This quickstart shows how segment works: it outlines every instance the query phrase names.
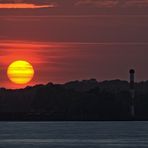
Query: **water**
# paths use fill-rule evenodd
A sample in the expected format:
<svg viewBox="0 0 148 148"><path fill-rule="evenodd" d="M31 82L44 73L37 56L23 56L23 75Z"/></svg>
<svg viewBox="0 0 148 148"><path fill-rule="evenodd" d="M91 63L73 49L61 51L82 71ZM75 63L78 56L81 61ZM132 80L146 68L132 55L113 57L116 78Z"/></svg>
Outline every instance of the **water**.
<svg viewBox="0 0 148 148"><path fill-rule="evenodd" d="M148 122L29 122L0 122L0 148L144 148L148 147Z"/></svg>

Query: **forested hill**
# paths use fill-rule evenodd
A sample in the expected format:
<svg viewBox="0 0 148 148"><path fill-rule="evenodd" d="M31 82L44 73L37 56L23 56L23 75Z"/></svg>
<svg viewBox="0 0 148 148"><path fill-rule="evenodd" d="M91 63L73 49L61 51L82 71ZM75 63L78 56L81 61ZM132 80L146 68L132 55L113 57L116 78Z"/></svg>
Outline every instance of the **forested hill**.
<svg viewBox="0 0 148 148"><path fill-rule="evenodd" d="M46 85L38 85L31 87L27 87L23 89L15 90L8 90L4 88L0 88L0 120L58 120L62 121L73 120L131 120L133 119L130 114L130 101L129 84L127 81L115 80L110 81L98 82L94 79L89 80L75 81L69 82L65 84L56 84L50 83ZM136 113L135 120L148 120L148 81L137 83L136 82L135 87L136 91L135 104Z"/></svg>

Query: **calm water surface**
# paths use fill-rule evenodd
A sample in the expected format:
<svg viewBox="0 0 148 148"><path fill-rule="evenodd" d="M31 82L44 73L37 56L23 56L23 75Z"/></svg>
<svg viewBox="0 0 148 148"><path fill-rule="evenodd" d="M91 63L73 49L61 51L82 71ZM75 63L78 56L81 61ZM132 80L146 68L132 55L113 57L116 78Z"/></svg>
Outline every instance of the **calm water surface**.
<svg viewBox="0 0 148 148"><path fill-rule="evenodd" d="M29 122L0 122L0 148L144 148L148 147L148 122Z"/></svg>

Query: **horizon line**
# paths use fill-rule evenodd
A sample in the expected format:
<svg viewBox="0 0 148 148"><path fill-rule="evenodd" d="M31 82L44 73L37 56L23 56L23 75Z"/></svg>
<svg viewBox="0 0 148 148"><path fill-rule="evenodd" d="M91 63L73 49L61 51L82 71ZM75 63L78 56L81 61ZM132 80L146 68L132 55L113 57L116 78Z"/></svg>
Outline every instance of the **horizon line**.
<svg viewBox="0 0 148 148"><path fill-rule="evenodd" d="M56 85L64 85L71 82L78 82L89 81L94 80L99 84L100 83L114 81L118 81L130 83L130 81L129 80L119 79L120 78L115 79L111 79L101 80L99 81L95 78L92 78L88 79L84 79L72 80L61 83L51 82L50 81L47 83L39 83L31 85L23 86L25 87L16 88L12 88L0 87L0 91L1 89L12 90L20 90L28 88L31 88L42 85L43 86L45 86L49 84ZM148 82L148 78L147 80L143 80L137 81L134 83L137 84L147 82Z"/></svg>

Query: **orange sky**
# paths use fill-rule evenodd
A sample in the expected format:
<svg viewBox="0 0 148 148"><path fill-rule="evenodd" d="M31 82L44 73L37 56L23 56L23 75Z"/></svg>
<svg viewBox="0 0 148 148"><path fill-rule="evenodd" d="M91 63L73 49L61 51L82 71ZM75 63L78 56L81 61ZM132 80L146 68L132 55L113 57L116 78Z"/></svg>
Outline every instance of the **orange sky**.
<svg viewBox="0 0 148 148"><path fill-rule="evenodd" d="M8 79L6 74L7 68L12 61L19 60L25 60L31 63L35 70L35 76L31 82L28 85L43 84L50 82L57 83L64 83L68 81L95 78L99 81L113 79L121 79L128 80L128 73L129 69L134 68L136 69L136 81L148 80L147 60L148 48L148 0L43 0L0 0L0 86L10 88L19 88L27 86L27 85L22 85L20 86L12 84Z"/></svg>
<svg viewBox="0 0 148 148"><path fill-rule="evenodd" d="M128 80L128 71L132 66L137 67L136 70L139 71L136 75L138 80L139 78L146 79L147 72L143 73L142 71L144 66L147 59L144 55L148 54L147 48L148 44L128 43L95 43L90 43L70 42L36 42L13 40L2 40L0 46L1 51L0 60L0 65L1 69L0 72L0 76L1 86L8 88L20 88L25 87L28 85L45 84L49 82L60 83L64 83L68 81L75 80L87 79L92 78L97 78L98 80L113 79L118 79L116 78ZM25 60L29 62L33 65L35 71L35 75L33 79L29 84L25 85L18 85L11 83L7 77L6 71L10 63L17 60ZM137 62L139 57L143 57L142 59Z"/></svg>

